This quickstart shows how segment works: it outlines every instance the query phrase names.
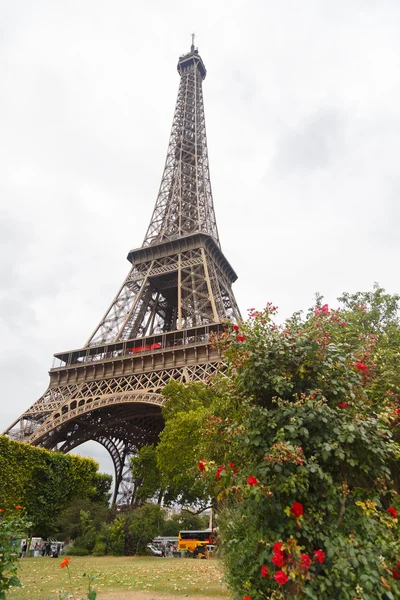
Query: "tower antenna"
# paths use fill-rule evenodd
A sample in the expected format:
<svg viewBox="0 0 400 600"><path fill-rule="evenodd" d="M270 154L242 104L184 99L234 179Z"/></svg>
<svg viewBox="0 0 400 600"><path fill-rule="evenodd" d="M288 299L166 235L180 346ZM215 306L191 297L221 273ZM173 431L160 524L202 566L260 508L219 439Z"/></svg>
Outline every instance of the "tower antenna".
<svg viewBox="0 0 400 600"><path fill-rule="evenodd" d="M196 33L192 33L191 36L192 37L191 52L194 52L195 48L194 44L195 34Z"/></svg>

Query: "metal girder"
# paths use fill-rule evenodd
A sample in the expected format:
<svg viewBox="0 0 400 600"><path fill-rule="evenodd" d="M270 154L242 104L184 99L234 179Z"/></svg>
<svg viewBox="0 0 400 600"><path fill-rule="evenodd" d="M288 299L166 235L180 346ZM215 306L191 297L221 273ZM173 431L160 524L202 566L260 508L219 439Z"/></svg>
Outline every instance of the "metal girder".
<svg viewBox="0 0 400 600"><path fill-rule="evenodd" d="M221 331L225 322L241 320L240 313L232 289L237 276L221 250L212 197L209 169L202 85L207 71L197 51L192 45L191 52L179 58L178 69L180 82L165 166L156 203L142 247L129 252L128 258L132 266L116 296L83 348L54 355L61 364L50 371L50 384L46 392L4 432L11 437L36 445L67 452L90 440L96 440L107 449L113 461L115 472L114 501L126 505L132 502L134 485L130 469L130 459L143 445L156 442L163 425L161 409L164 401L161 390L170 380L207 382L224 367L219 351L210 347L210 336Z"/></svg>

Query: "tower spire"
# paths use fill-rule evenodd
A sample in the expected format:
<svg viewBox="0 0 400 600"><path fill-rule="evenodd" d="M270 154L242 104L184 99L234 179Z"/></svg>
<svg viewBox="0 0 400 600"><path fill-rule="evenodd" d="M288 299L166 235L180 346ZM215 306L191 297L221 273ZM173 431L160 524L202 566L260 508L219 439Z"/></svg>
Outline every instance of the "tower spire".
<svg viewBox="0 0 400 600"><path fill-rule="evenodd" d="M191 35L192 39L191 48L191 52L193 53L195 49L194 42L195 37L195 33L192 33Z"/></svg>
<svg viewBox="0 0 400 600"><path fill-rule="evenodd" d="M197 231L205 232L212 236L215 242L220 245L213 203L209 168L202 83L206 76L206 68L200 56L192 44L192 51L180 57L177 66L180 77L178 93L165 166L156 203L143 245L147 246L168 239L174 239Z"/></svg>

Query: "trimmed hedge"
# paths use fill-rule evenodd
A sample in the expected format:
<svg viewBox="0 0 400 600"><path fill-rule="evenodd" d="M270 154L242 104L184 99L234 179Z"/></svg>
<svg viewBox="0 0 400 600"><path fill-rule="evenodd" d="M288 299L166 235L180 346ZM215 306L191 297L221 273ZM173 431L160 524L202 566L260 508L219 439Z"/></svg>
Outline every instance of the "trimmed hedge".
<svg viewBox="0 0 400 600"><path fill-rule="evenodd" d="M90 459L51 451L20 442L15 442L4 436L0 436L0 507L6 511L13 508L17 505L22 505L33 524L35 534L46 537L52 533L53 523L60 511L67 507L75 496L87 497L95 492L98 463Z"/></svg>

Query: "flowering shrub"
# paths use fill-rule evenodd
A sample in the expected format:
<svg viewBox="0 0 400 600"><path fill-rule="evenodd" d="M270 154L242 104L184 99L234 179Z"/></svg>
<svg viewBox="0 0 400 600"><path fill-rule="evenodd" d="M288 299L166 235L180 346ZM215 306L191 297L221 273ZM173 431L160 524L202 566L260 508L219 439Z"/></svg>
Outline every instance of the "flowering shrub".
<svg viewBox="0 0 400 600"><path fill-rule="evenodd" d="M229 367L232 413L225 426L226 460L234 460L236 472L222 465L218 468L204 458L200 468L203 477L209 480L218 500L220 534L225 551L228 580L238 599L257 600L265 599L310 598L316 600L393 600L400 597L400 552L398 512L400 507L392 476L398 470L399 448L393 436L397 428L399 403L395 394L379 397L373 378L378 367L373 360L376 336L357 333L351 316L322 305L302 320L298 314L280 327L273 322L274 307L270 306L263 312L250 311L249 322L236 327L222 339Z"/></svg>
<svg viewBox="0 0 400 600"><path fill-rule="evenodd" d="M8 592L11 588L21 586L20 581L17 575L19 563L19 552L20 548L16 546L18 538L26 536L31 524L23 515L23 506L17 505L14 510L6 510L0 507L0 599L5 600Z"/></svg>

